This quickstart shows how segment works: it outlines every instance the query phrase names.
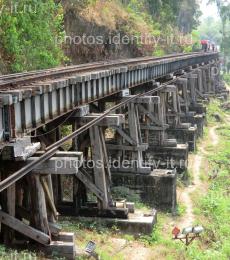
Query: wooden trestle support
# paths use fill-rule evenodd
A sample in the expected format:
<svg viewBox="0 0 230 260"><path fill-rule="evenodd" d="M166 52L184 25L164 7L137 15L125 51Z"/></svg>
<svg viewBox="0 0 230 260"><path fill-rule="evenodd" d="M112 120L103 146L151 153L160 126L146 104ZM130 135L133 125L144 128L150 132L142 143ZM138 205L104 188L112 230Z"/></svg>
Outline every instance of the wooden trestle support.
<svg viewBox="0 0 230 260"><path fill-rule="evenodd" d="M0 216L2 241L7 244L16 243L20 240L37 242L47 251L58 251L68 258L73 259L75 255L74 233L62 233L57 223L59 214L93 216L120 218L128 218L128 208L117 208L111 192L113 184L112 177L119 174L125 178L126 173L135 175L140 177L144 176L157 178L167 173L175 174L175 168L185 170L188 153L188 148L194 151L196 144L196 138L202 136L206 110L203 104L212 96L226 96L227 92L220 82L219 75L212 72L217 65L212 63L180 72L180 78L156 93L139 97L120 109L119 114L111 114L72 141L72 145L70 151L63 151L63 148L53 157L35 168L30 174L5 190L1 194L1 205ZM60 138L60 128L56 122L47 126L48 135L41 128L36 132L39 143L31 143L30 138L21 139L6 146L1 155L1 181L27 163L37 159L44 152L44 148ZM146 91L157 87L156 81L127 91L129 96L115 95L109 98L100 100L83 108L81 114L77 113L65 120L66 124L72 125L72 131L96 118L106 109L106 102L118 102L126 99L137 93ZM166 161L169 156L175 161L174 169L167 169ZM176 198L175 183L173 180L173 190L175 198L172 207L176 208ZM150 159L161 161L157 169ZM123 164L118 166L110 163L115 160ZM148 188L142 187L142 192L151 192ZM41 146L43 151L38 151ZM181 159L184 163L181 167ZM162 189L157 192L163 193Z"/></svg>

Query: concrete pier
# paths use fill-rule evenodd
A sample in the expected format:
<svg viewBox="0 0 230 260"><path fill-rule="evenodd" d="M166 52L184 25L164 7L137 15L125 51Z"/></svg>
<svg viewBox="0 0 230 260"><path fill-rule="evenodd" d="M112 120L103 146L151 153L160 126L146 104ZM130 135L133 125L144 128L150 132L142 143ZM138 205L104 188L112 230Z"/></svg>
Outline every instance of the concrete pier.
<svg viewBox="0 0 230 260"><path fill-rule="evenodd" d="M140 174L125 173L119 172L121 173L113 173L112 176L113 187L125 187L136 192L140 197L141 201L152 207L154 207L158 209L175 211L176 207L176 183L177 175L175 170L169 170L157 169L159 170L154 170L149 174L144 175Z"/></svg>

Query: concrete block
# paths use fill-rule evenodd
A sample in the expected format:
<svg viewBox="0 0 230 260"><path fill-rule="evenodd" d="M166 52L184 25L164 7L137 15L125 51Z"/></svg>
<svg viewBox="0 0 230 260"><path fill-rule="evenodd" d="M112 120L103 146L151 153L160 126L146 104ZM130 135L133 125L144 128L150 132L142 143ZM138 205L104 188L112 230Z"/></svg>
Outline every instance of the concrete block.
<svg viewBox="0 0 230 260"><path fill-rule="evenodd" d="M165 210L170 210L174 212L176 208L176 183L177 175L175 170L167 170L160 169L156 170L153 170L150 174L146 175L120 172L118 173L112 173L112 177L113 187L126 187L140 195L140 198L143 203L145 203L151 207L154 207Z"/></svg>
<svg viewBox="0 0 230 260"><path fill-rule="evenodd" d="M129 213L134 213L135 211L135 203L131 202L126 202L126 208L128 208Z"/></svg>

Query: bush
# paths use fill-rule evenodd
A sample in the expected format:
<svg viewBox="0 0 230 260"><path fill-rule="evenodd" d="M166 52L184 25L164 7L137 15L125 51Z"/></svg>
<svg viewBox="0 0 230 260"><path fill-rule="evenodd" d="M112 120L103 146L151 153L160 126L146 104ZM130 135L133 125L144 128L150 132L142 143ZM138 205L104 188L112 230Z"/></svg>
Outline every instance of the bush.
<svg viewBox="0 0 230 260"><path fill-rule="evenodd" d="M27 0L15 1L15 0L10 3L7 1L0 2L1 13L0 20L0 44L2 56L7 62L10 71L15 72L54 67L60 64L64 58L64 56L60 46L58 46L57 41L63 35L63 14L61 6L54 3L56 2L52 0L43 1L39 0L35 1L31 0Z"/></svg>
<svg viewBox="0 0 230 260"><path fill-rule="evenodd" d="M224 74L224 79L229 86L230 84L230 74Z"/></svg>

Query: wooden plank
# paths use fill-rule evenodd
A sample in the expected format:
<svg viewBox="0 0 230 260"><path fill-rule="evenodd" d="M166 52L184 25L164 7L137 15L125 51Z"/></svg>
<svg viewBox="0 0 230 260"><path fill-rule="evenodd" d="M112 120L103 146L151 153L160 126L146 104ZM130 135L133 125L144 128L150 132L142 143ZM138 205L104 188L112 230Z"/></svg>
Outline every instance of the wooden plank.
<svg viewBox="0 0 230 260"><path fill-rule="evenodd" d="M83 153L78 151L58 151L57 153L56 151L55 157L72 157L76 158L81 161L82 159L83 161ZM36 157L43 155L46 152L44 151L38 151L33 155Z"/></svg>
<svg viewBox="0 0 230 260"><path fill-rule="evenodd" d="M140 126L142 130L146 130L157 131L163 131L169 128L169 125L157 126L147 125L141 124Z"/></svg>
<svg viewBox="0 0 230 260"><path fill-rule="evenodd" d="M50 242L50 237L46 234L27 225L15 218L6 213L1 210L0 211L0 222L7 226L31 239L36 241L44 245L48 245Z"/></svg>
<svg viewBox="0 0 230 260"><path fill-rule="evenodd" d="M45 179L45 177L41 177L41 182L45 193L46 199L50 209L52 212L55 219L56 221L58 216L59 215L55 206L54 203L52 195L51 196L50 191L47 183Z"/></svg>
<svg viewBox="0 0 230 260"><path fill-rule="evenodd" d="M112 150L116 150L131 151L135 152L140 151L146 151L148 148L148 144L144 144L135 146L122 145L118 145L108 144L106 145L107 149Z"/></svg>
<svg viewBox="0 0 230 260"><path fill-rule="evenodd" d="M177 88L175 85L168 85L162 90L160 91L166 93L171 92L175 92Z"/></svg>
<svg viewBox="0 0 230 260"><path fill-rule="evenodd" d="M131 138L121 127L114 127L114 128L126 141L132 145L137 145L136 141Z"/></svg>
<svg viewBox="0 0 230 260"><path fill-rule="evenodd" d="M34 168L33 171L33 173L37 174L46 175L50 174L61 175L74 175L78 172L78 168L82 166L82 162L80 161L78 161L78 159L74 157L52 157L52 158ZM29 163L34 160L36 160L40 157L32 157L27 160L27 163Z"/></svg>
<svg viewBox="0 0 230 260"><path fill-rule="evenodd" d="M90 191L96 195L96 197L100 199L101 200L105 199L104 198L104 195L102 191L98 188L97 187L96 185L91 182L89 178L87 178L85 174L82 171L85 169L80 169L82 170L79 170L77 174L76 175L76 176Z"/></svg>
<svg viewBox="0 0 230 260"><path fill-rule="evenodd" d="M199 96L203 99L205 99L205 97L200 91L196 89L197 90L195 90L197 95Z"/></svg>
<svg viewBox="0 0 230 260"><path fill-rule="evenodd" d="M15 217L15 213L16 207L15 209L16 201L16 184L14 184L7 188L7 212L13 217ZM10 243L14 240L15 236L15 235L13 230L10 230L3 235L5 236L4 240L9 240L6 242L10 242Z"/></svg>
<svg viewBox="0 0 230 260"><path fill-rule="evenodd" d="M119 126L124 123L125 123L125 116L122 114L112 114L108 116L107 116L98 123L95 125L102 126ZM79 123L80 125L85 124L99 117L102 114L92 114L87 116L79 118L78 117ZM76 118L75 119L76 121Z"/></svg>
<svg viewBox="0 0 230 260"><path fill-rule="evenodd" d="M153 123L154 123L159 126L163 125L162 124L156 117L141 105L137 106L139 107L140 111L148 117L152 122Z"/></svg>
<svg viewBox="0 0 230 260"><path fill-rule="evenodd" d="M16 209L16 211L17 215L24 219L28 221L30 221L30 217L31 213L26 209L22 207L17 206ZM58 235L62 228L57 224L55 223L48 222L49 228L52 235Z"/></svg>
<svg viewBox="0 0 230 260"><path fill-rule="evenodd" d="M106 158L107 156L105 149L105 141L104 136L103 136L99 126L94 126L90 128L90 136L92 151L92 158L94 162L99 162L99 161L103 163L102 167L98 167L96 166L94 167L94 171L95 185L104 193L104 197L102 201L100 199L99 204L99 208L104 209L108 208L109 206L109 201L111 201L112 200L111 195L109 191L109 184L110 172L109 168L105 167L107 163L108 158Z"/></svg>
<svg viewBox="0 0 230 260"><path fill-rule="evenodd" d="M132 101L130 102L137 104L159 104L160 100L158 96L141 96L143 97L138 97ZM132 97L135 97L131 95L128 96L124 97L123 96L122 101L124 101Z"/></svg>
<svg viewBox="0 0 230 260"><path fill-rule="evenodd" d="M54 196L53 189L52 176L50 174L45 177L43 178L46 178L48 187L52 202L53 202L55 208ZM51 209L48 209L48 221L52 223L55 223L56 221L56 219Z"/></svg>
<svg viewBox="0 0 230 260"><path fill-rule="evenodd" d="M62 228L58 225L54 223L50 223L49 221L49 226L51 234L54 236L58 236Z"/></svg>
<svg viewBox="0 0 230 260"><path fill-rule="evenodd" d="M40 176L35 174L32 174L28 177L30 177L31 189L30 188L31 200L31 212L32 210L31 219L31 225L38 229L44 233L46 234L50 234L50 232L48 224L47 211L45 197L44 191L42 185L40 181Z"/></svg>

